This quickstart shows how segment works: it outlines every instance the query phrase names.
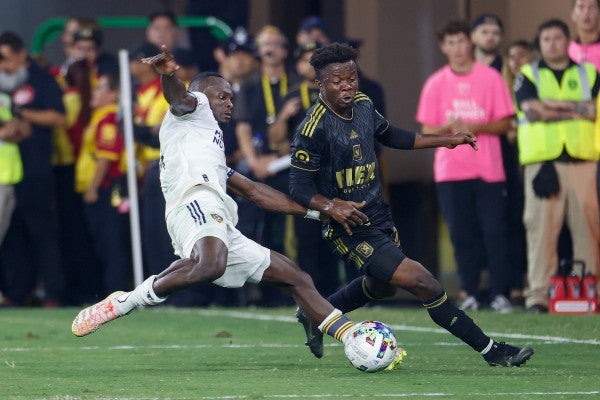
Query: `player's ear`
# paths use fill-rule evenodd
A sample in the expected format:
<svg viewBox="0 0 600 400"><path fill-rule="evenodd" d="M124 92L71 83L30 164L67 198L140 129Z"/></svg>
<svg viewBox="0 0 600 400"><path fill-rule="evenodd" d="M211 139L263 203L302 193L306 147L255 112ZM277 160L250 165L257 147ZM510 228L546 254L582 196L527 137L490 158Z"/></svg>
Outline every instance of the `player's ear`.
<svg viewBox="0 0 600 400"><path fill-rule="evenodd" d="M316 79L315 78L315 82L318 86L318 87L322 88L323 85L322 84L320 80Z"/></svg>

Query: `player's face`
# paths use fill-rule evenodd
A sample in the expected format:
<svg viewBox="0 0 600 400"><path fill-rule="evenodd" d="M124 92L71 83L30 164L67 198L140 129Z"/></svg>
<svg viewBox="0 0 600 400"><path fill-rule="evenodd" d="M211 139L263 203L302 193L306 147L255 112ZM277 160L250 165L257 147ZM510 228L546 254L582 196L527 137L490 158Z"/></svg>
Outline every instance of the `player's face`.
<svg viewBox="0 0 600 400"><path fill-rule="evenodd" d="M559 27L551 27L541 31L539 37L539 42L541 55L546 61L558 63L566 61L568 58L568 51L569 39Z"/></svg>
<svg viewBox="0 0 600 400"><path fill-rule="evenodd" d="M596 33L599 29L598 24L600 16L600 10L598 6L597 0L576 0L572 9L571 18L579 31Z"/></svg>
<svg viewBox="0 0 600 400"><path fill-rule="evenodd" d="M358 77L356 64L352 60L344 63L337 63L328 65L322 72L322 80L318 81L321 88L321 93L326 102L335 111L341 114L348 111L352 108L355 96L358 86Z"/></svg>
<svg viewBox="0 0 600 400"><path fill-rule="evenodd" d="M206 88L204 92L208 99L214 116L217 122L226 124L231 120L233 108L233 93L229 82L221 78L215 78L214 83Z"/></svg>

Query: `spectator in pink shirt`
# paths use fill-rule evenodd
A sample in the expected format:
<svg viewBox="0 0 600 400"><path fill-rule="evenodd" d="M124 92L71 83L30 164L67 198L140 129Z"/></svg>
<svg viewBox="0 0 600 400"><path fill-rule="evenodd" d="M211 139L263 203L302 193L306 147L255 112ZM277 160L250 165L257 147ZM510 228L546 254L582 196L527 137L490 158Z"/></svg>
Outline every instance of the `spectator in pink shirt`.
<svg viewBox="0 0 600 400"><path fill-rule="evenodd" d="M481 299L477 298L480 281L480 270L487 266L490 272L490 304L493 310L504 313L513 311L511 305L506 297L509 281L509 259L507 250L505 179L499 136L509 130L514 110L510 94L502 76L495 70L473 60L469 23L461 21L452 21L438 35L441 50L447 57L448 63L428 78L422 90L416 118L422 125L424 134L449 134L456 131L471 131L477 135L479 151L475 152L463 145L451 151L444 148L436 148L434 160L434 175L442 211L448 226L455 253L462 290L457 306L464 310L477 310Z"/></svg>
<svg viewBox="0 0 600 400"><path fill-rule="evenodd" d="M588 62L595 65L597 70L600 70L600 29L599 25L600 13L600 0L574 0L571 12L571 19L574 23L577 31L577 36L575 40L571 40L568 50L569 56L572 60L578 63Z"/></svg>

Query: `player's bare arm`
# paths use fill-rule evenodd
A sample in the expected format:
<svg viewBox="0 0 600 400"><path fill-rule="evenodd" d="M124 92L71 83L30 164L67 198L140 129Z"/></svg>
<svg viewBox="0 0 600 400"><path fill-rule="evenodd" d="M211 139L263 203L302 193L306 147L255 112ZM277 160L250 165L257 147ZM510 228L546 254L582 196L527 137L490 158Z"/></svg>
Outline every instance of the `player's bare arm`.
<svg viewBox="0 0 600 400"><path fill-rule="evenodd" d="M445 134L433 133L438 131L438 128L424 125L422 129L422 133L417 133L415 138L414 149L422 148L445 147L452 149L459 145L468 144L475 150L479 150L476 144L477 139L474 133L470 132L457 132L450 134Z"/></svg>
<svg viewBox="0 0 600 400"><path fill-rule="evenodd" d="M179 69L170 51L163 44L161 53L151 57L143 58L142 62L153 66L161 76L161 81L163 93L165 98L171 107L171 111L174 115L181 116L194 110L196 106L196 99L187 90L184 84L175 76L175 72Z"/></svg>
<svg viewBox="0 0 600 400"><path fill-rule="evenodd" d="M307 209L293 200L285 194L266 185L252 180L238 173L234 173L227 181L228 188L237 194L240 195L256 204L260 207L268 211L277 212L295 215L306 215Z"/></svg>

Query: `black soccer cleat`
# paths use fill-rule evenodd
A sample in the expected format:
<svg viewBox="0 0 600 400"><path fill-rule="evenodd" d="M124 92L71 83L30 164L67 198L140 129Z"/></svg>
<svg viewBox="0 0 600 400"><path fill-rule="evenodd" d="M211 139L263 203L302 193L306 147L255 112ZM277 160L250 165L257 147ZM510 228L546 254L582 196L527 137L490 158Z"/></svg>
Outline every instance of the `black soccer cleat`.
<svg viewBox="0 0 600 400"><path fill-rule="evenodd" d="M307 339L305 345L307 345L312 353L316 358L322 358L324 353L323 338L323 334L318 328L318 326L305 315L299 307L296 313L297 320L303 325Z"/></svg>
<svg viewBox="0 0 600 400"><path fill-rule="evenodd" d="M529 347L520 348L515 346L509 345L504 342L494 342L490 351L483 356L490 366L502 366L507 367L514 366L518 367L522 365L534 354L534 350Z"/></svg>

